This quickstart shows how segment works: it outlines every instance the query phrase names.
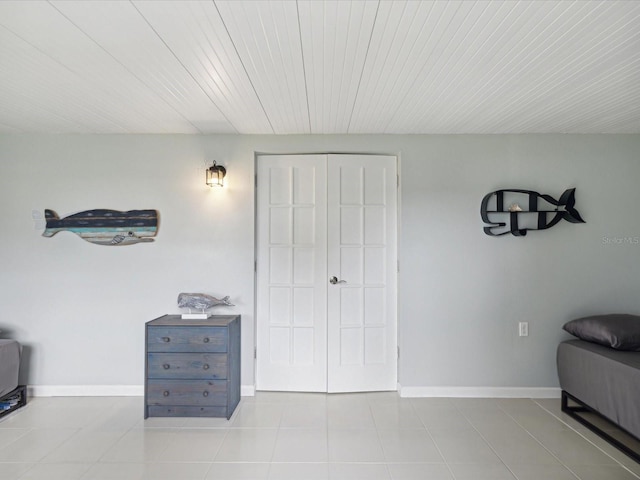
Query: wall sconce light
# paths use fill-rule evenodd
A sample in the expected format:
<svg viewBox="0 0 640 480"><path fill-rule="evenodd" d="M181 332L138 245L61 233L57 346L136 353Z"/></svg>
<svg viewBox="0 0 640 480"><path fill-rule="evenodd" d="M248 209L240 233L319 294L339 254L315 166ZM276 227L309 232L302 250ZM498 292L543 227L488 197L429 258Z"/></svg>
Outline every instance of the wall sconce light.
<svg viewBox="0 0 640 480"><path fill-rule="evenodd" d="M223 180L226 175L226 170L223 166L217 165L214 159L213 165L206 170L206 184L211 187L216 186L221 187L224 185Z"/></svg>

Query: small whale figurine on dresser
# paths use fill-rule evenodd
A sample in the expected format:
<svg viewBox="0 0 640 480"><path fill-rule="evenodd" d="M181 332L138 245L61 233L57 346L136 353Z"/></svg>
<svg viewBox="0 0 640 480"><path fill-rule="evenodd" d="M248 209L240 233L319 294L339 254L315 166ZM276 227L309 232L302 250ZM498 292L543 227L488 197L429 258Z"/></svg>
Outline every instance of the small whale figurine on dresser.
<svg viewBox="0 0 640 480"><path fill-rule="evenodd" d="M201 293L179 293L177 302L179 306L177 307L197 310L204 311L215 306L235 306L229 302L229 296L226 296L221 299L219 299L209 295Z"/></svg>

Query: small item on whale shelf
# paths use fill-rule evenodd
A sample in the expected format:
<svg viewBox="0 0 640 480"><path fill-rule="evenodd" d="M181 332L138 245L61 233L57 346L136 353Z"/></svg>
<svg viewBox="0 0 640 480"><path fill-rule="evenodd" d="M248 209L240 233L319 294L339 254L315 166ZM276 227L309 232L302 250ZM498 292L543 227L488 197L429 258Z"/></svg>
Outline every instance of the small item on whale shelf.
<svg viewBox="0 0 640 480"><path fill-rule="evenodd" d="M202 293L180 293L178 296L177 303L179 308L188 308L190 313L183 313L181 316L182 319L205 319L211 316L204 311L216 306L234 306L229 300L230 296L226 296L221 299ZM192 310L201 310L197 313L193 313Z"/></svg>
<svg viewBox="0 0 640 480"><path fill-rule="evenodd" d="M522 208L516 203L515 203L511 205L510 206L508 209L509 212L515 212L522 211Z"/></svg>

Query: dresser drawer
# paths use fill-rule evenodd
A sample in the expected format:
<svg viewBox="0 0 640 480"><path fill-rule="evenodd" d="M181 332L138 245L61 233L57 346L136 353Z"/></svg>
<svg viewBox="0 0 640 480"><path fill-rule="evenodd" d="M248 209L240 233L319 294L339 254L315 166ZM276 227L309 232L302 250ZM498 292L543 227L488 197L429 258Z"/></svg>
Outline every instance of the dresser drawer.
<svg viewBox="0 0 640 480"><path fill-rule="evenodd" d="M227 405L227 381L211 380L207 381L199 380L147 380L147 401L148 405L180 406L205 406L214 407Z"/></svg>
<svg viewBox="0 0 640 480"><path fill-rule="evenodd" d="M227 406L204 407L186 406L148 406L148 415L154 417L225 417L229 418L232 414L227 411Z"/></svg>
<svg viewBox="0 0 640 480"><path fill-rule="evenodd" d="M228 344L228 329L221 327L171 327L160 326L156 327L149 327L147 335L147 348L148 352L227 352Z"/></svg>
<svg viewBox="0 0 640 480"><path fill-rule="evenodd" d="M222 353L149 353L147 357L147 373L149 378L199 379L226 379L228 370L227 355Z"/></svg>

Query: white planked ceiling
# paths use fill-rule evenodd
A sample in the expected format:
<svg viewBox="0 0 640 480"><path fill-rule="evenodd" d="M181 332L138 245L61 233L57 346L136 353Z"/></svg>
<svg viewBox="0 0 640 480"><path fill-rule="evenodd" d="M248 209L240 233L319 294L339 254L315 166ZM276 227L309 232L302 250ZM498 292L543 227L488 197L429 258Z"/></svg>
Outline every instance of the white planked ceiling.
<svg viewBox="0 0 640 480"><path fill-rule="evenodd" d="M0 133L238 133L242 134L409 133L640 133L640 1L468 1L322 1L318 0L252 1L209 0L205 1L81 1L0 1Z"/></svg>

